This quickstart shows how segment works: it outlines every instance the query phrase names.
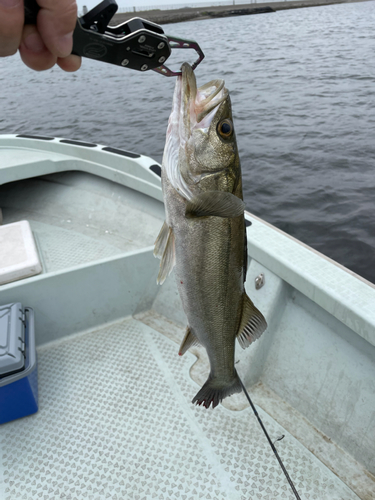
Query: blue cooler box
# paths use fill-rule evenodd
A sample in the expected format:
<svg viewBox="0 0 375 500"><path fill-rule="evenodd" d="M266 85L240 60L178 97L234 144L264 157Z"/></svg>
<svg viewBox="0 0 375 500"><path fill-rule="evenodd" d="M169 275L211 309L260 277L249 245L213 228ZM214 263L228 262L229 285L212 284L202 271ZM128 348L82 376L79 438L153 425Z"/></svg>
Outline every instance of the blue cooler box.
<svg viewBox="0 0 375 500"><path fill-rule="evenodd" d="M31 308L23 308L21 302L0 306L0 424L35 413L38 409L38 397L37 364L35 341L34 312Z"/></svg>

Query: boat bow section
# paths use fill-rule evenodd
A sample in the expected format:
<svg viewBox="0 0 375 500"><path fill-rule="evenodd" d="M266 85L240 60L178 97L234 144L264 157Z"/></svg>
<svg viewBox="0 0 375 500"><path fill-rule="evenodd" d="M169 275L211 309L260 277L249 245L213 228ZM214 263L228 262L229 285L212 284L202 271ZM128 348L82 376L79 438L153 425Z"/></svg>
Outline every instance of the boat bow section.
<svg viewBox="0 0 375 500"><path fill-rule="evenodd" d="M33 499L55 484L52 495L92 496L90 473L97 478L97 492L118 492L118 497L163 498L174 498L181 494L193 499L203 490L205 498L255 498L278 500L287 497L287 486L270 453L242 394L233 395L211 412L190 405L191 395L206 380L209 367L202 348L195 346L182 359L177 352L186 328L186 320L172 276L160 287L156 285L158 262L153 256L153 244L165 217L160 180L160 165L143 155L89 143L55 138L9 135L0 137L0 201L5 225L28 219L42 263L43 273L0 286L0 305L19 301L35 309L35 334L40 363L40 410L36 415L8 423L0 429L0 497L6 500ZM245 212L249 258L246 288L267 319L268 329L248 350L236 349L235 367L258 408L302 498L353 500L372 498L375 481L374 441L375 319L375 286L251 214ZM28 437L25 446L19 447L19 435ZM44 471L39 482L36 467ZM171 462L169 452L172 448L175 454ZM69 449L77 453L72 461ZM14 463L21 465L14 475ZM62 460L61 450L67 450Z"/></svg>

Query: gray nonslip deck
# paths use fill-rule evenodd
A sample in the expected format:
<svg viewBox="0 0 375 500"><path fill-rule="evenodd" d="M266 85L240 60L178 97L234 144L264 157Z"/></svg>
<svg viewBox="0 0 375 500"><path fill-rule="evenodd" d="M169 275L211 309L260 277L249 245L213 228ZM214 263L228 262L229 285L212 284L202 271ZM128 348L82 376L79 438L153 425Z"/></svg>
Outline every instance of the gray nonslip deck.
<svg viewBox="0 0 375 500"><path fill-rule="evenodd" d="M190 401L199 387L188 376L196 357L189 353L179 358L177 344L139 321L128 319L93 332L77 335L40 347L38 351L39 363L40 406L38 414L2 426L0 430L0 447L2 451L3 483L0 497L5 500L26 500L59 498L74 499L215 499L245 500L250 499L274 500L295 498L250 408L234 412L221 406L212 411L193 406ZM302 499L331 500L355 500L357 496L310 452L262 410L257 408L274 441L284 434L285 438L277 444L278 450L295 482Z"/></svg>

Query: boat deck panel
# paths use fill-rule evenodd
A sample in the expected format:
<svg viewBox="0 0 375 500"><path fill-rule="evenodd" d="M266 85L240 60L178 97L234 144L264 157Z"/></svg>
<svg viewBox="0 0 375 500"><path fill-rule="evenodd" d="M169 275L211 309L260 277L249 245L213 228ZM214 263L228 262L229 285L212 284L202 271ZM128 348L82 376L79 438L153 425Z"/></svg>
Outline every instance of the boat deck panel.
<svg viewBox="0 0 375 500"><path fill-rule="evenodd" d="M126 319L91 332L73 335L38 348L39 368L40 409L37 414L3 425L0 429L0 498L5 500L66 498L77 499L171 499L194 500L198 499L263 500L294 499L293 494L250 408L234 412L220 405L214 410L193 406L190 401L200 387L189 376L190 369L196 358L191 352L179 358L176 343L136 319ZM353 500L358 498L345 484L290 434L259 407L259 412L273 441L283 434L285 438L276 445L302 499L331 500Z"/></svg>
<svg viewBox="0 0 375 500"><path fill-rule="evenodd" d="M81 265L86 263L108 258L121 254L122 250L116 246L90 237L76 231L50 225L35 221L29 221L38 246L39 252L42 257L44 270L46 272L53 272Z"/></svg>

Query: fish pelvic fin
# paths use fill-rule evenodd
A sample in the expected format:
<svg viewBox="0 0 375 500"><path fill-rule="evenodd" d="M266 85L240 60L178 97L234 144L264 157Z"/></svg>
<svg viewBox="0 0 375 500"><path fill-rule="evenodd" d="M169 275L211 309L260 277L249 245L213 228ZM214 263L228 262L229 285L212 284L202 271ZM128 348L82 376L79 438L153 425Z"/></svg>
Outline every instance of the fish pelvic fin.
<svg viewBox="0 0 375 500"><path fill-rule="evenodd" d="M185 215L187 218L191 218L209 216L216 216L226 218L236 217L241 215L244 213L245 205L241 199L229 192L221 191L206 191L195 196L186 204Z"/></svg>
<svg viewBox="0 0 375 500"><path fill-rule="evenodd" d="M173 231L165 222L155 243L154 256L161 258L159 273L157 279L157 284L162 285L167 277L172 271L175 264L175 239Z"/></svg>
<svg viewBox="0 0 375 500"><path fill-rule="evenodd" d="M264 317L261 312L257 309L249 297L244 292L243 301L243 305L242 316L237 338L240 344L243 349L247 348L251 343L258 339L267 328L267 323Z"/></svg>
<svg viewBox="0 0 375 500"><path fill-rule="evenodd" d="M157 238L154 245L154 251L153 253L155 257L161 259L163 255L168 239L169 233L169 227L166 222L165 220Z"/></svg>
<svg viewBox="0 0 375 500"><path fill-rule="evenodd" d="M226 383L224 383L214 377L209 376L209 377L203 386L193 399L192 403L198 405L202 405L208 409L212 403L212 408L215 408L222 400L231 395L242 391L242 387L236 371L234 377Z"/></svg>
<svg viewBox="0 0 375 500"><path fill-rule="evenodd" d="M191 346L195 345L199 345L200 343L195 335L192 331L189 326L188 326L183 340L180 347L179 351L179 355L182 356Z"/></svg>

